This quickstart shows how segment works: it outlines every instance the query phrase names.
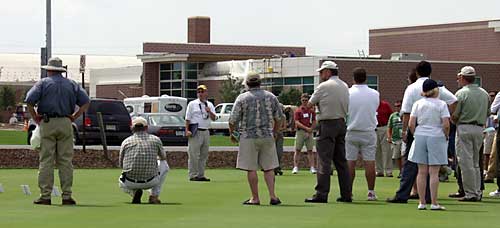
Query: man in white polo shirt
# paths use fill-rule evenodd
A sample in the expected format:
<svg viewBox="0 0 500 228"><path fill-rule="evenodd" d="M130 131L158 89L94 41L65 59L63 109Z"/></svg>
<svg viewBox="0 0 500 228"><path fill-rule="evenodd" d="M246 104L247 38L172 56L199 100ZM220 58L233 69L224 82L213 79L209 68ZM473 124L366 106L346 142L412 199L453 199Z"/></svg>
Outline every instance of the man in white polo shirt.
<svg viewBox="0 0 500 228"><path fill-rule="evenodd" d="M215 120L215 109L213 104L207 100L208 96L207 86L201 85L197 87L198 99L192 101L188 104L185 117L186 135L188 138L188 165L189 181L210 181L210 179L204 176L205 167L208 156L210 135L208 131L211 121Z"/></svg>
<svg viewBox="0 0 500 228"><path fill-rule="evenodd" d="M374 189L376 176L375 173L375 156L377 145L377 136L376 132L377 124L377 109L379 105L379 92L368 87L366 83L367 78L365 69L359 67L354 69L353 74L354 83L349 90L349 105L347 130L346 139L346 158L348 162L351 179L352 184L355 178L355 169L359 154L361 154L364 161L365 172L368 188L368 200L372 201L377 199Z"/></svg>

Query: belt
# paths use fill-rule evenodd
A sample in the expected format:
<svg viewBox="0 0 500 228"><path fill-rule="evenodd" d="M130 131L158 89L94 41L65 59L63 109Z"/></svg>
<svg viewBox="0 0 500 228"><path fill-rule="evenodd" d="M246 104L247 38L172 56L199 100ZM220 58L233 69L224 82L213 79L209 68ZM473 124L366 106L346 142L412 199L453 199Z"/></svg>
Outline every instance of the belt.
<svg viewBox="0 0 500 228"><path fill-rule="evenodd" d="M69 116L67 115L62 115L55 113L43 113L40 115L45 116L46 116L50 118L61 118Z"/></svg>
<svg viewBox="0 0 500 228"><path fill-rule="evenodd" d="M157 176L154 176L144 181L145 180L136 180L128 177L124 174L122 174L123 178L127 180L128 181L136 183L146 183L154 179Z"/></svg>
<svg viewBox="0 0 500 228"><path fill-rule="evenodd" d="M329 119L319 120L319 122L333 122L340 121L340 120L344 121L344 118L338 118L336 119Z"/></svg>
<svg viewBox="0 0 500 228"><path fill-rule="evenodd" d="M461 122L463 123L458 123L458 125L471 125L482 126L480 127L484 126L484 124L480 124L476 121L472 121L474 122L467 122L469 123Z"/></svg>
<svg viewBox="0 0 500 228"><path fill-rule="evenodd" d="M201 131L207 131L209 129L203 129L199 128L196 130Z"/></svg>

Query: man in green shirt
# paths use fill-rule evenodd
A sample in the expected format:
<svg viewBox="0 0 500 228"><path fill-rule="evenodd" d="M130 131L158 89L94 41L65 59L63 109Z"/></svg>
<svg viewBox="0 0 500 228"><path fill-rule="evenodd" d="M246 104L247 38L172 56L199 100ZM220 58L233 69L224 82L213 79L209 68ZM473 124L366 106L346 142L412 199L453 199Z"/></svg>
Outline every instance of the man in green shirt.
<svg viewBox="0 0 500 228"><path fill-rule="evenodd" d="M485 90L474 84L476 74L474 68L470 66L466 66L461 69L457 76L457 81L462 88L455 93L458 100L456 108L452 115L452 120L457 126L456 143L456 151L458 160L458 164L461 170L463 186L466 196L458 200L472 202L480 201L482 197L481 182L481 176L479 164L480 152L483 136L483 130L489 111L489 98L488 94Z"/></svg>
<svg viewBox="0 0 500 228"><path fill-rule="evenodd" d="M399 179L401 175L402 161L402 154L401 150L402 144L402 137L401 139L402 131L402 120L400 114L401 105L402 101L400 99L394 103L394 108L395 112L390 115L388 124L387 133L387 140L389 144L391 144L392 155L392 159L396 161L400 172L398 176Z"/></svg>

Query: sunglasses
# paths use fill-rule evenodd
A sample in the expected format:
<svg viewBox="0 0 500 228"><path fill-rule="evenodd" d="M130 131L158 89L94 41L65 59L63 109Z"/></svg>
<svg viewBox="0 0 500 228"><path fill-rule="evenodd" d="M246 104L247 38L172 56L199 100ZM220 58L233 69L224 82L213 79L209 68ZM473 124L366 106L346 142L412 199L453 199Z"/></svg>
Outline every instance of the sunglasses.
<svg viewBox="0 0 500 228"><path fill-rule="evenodd" d="M202 90L198 90L197 93L204 93L206 91Z"/></svg>

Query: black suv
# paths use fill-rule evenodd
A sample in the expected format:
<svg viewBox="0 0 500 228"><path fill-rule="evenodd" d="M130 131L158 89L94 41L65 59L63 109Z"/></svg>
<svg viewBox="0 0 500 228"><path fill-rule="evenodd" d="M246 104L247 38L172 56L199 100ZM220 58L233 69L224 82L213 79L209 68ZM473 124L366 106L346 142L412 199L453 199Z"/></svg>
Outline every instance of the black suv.
<svg viewBox="0 0 500 228"><path fill-rule="evenodd" d="M132 134L130 129L131 125L131 118L122 101L111 99L92 98L89 107L85 114L85 119L83 119L83 115L76 119L73 124L75 140L75 144L82 144L83 131L83 125L85 125L85 140L86 144L96 144L101 143L101 137L97 114L98 112L102 113L103 124L108 145L120 145L123 140Z"/></svg>
<svg viewBox="0 0 500 228"><path fill-rule="evenodd" d="M107 145L120 145L123 140L132 134L130 129L131 123L131 118L122 101L111 99L92 98L90 101L90 105L85 114L85 119L83 119L83 115L76 119L73 124L74 138L75 144L82 144L83 131L83 125L85 125L85 140L86 144L101 144L101 137L97 114L98 112L102 112L103 124L106 136ZM28 144L31 136L31 132L35 129L34 121L30 121L30 125L28 129Z"/></svg>

